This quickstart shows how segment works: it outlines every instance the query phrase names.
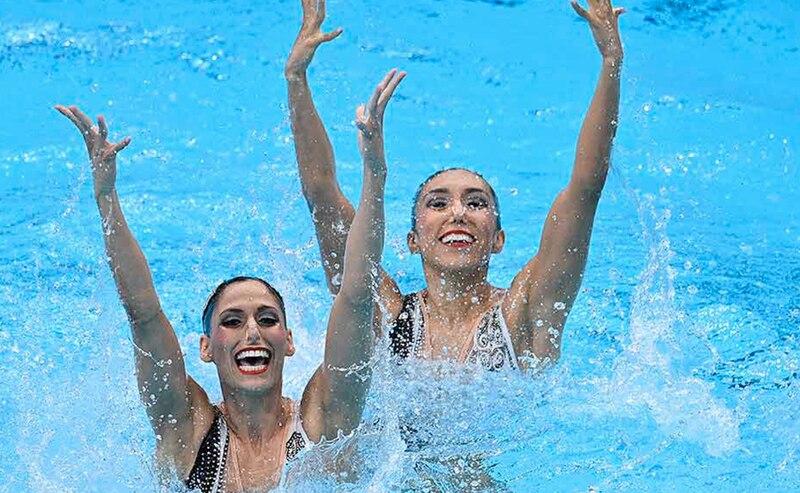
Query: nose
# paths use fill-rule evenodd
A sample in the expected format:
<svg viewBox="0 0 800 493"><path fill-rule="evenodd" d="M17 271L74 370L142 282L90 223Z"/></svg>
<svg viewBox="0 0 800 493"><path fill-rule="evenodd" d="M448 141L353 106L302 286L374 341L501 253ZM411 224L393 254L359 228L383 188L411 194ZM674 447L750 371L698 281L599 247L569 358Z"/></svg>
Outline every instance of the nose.
<svg viewBox="0 0 800 493"><path fill-rule="evenodd" d="M245 330L245 334L247 342L257 342L260 338L260 334L257 323L254 318L249 318L246 325Z"/></svg>
<svg viewBox="0 0 800 493"><path fill-rule="evenodd" d="M452 209L453 217L457 219L463 218L466 212L466 208L463 203L459 200L453 201Z"/></svg>

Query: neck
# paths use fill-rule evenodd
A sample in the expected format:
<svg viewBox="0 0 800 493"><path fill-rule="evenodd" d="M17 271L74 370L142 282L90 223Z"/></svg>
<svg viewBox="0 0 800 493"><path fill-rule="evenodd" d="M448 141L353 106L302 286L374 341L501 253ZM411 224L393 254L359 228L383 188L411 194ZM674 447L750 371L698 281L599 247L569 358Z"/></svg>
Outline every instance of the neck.
<svg viewBox="0 0 800 493"><path fill-rule="evenodd" d="M446 271L424 266L427 289L427 297L426 301L432 313L436 313L438 318L454 319L469 318L474 309L482 309L490 302L494 289L487 281L488 265L461 271Z"/></svg>
<svg viewBox="0 0 800 493"><path fill-rule="evenodd" d="M278 384L277 388L263 394L249 393L223 387L224 403L224 411L229 426L234 434L242 440L257 448L262 444L267 444L284 425L284 407L282 395L282 385Z"/></svg>

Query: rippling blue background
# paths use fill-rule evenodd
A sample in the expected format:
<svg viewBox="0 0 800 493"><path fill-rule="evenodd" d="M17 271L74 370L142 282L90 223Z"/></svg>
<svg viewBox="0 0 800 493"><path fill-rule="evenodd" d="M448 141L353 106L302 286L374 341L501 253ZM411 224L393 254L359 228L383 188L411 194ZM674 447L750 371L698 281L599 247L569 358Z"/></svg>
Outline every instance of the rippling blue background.
<svg viewBox="0 0 800 493"><path fill-rule="evenodd" d="M614 165L598 215L584 287L568 324L562 363L543 376L444 375L433 383L411 367L401 375L379 363L367 419L372 425L331 453L354 455L363 466L360 477L340 490L398 491L418 484L426 455L446 457L480 456L496 487L516 491L794 491L800 483L800 347L800 174L797 153L800 123L800 11L794 2L635 0L621 21L626 57ZM116 139L130 134L133 141L120 157L118 185L125 212L150 262L163 305L182 341L189 371L218 399L214 368L199 362L200 309L216 282L237 274L264 275L284 292L299 351L287 367L285 393L297 398L320 358L329 303L310 223L297 178L281 68L300 23L299 1L201 1L167 5L135 1L4 2L0 14L0 86L7 102L0 134L0 293L0 491L156 491L150 458L155 443L136 394L129 330L104 258L87 157L79 133L51 106L75 103L91 115L105 114ZM345 27L342 37L320 49L310 72L316 101L333 140L343 189L355 201L361 184L352 114L388 68L399 67L409 72L387 114L388 181L386 266L406 291L422 287L419 260L406 254L405 239L413 190L430 172L448 166L467 166L482 172L497 188L508 238L505 251L494 259L491 280L504 286L534 253L547 208L569 176L577 134L601 63L588 29L565 2L432 0L378 2L329 0L327 27ZM308 454L292 468L287 489L327 491L333 485L319 473L320 454ZM406 449L394 424L410 418L430 441L427 452ZM442 479L444 491L463 491L457 480Z"/></svg>

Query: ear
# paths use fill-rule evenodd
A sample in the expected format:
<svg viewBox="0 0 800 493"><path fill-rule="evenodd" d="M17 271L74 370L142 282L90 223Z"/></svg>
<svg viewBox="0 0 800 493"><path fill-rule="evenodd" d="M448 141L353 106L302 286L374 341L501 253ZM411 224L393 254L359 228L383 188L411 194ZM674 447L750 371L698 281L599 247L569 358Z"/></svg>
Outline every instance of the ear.
<svg viewBox="0 0 800 493"><path fill-rule="evenodd" d="M417 240L417 236L415 231L411 230L407 235L407 242L408 248L411 254L420 254L420 249Z"/></svg>
<svg viewBox="0 0 800 493"><path fill-rule="evenodd" d="M501 229L495 233L495 234L492 246L492 253L496 254L502 252L505 242L505 232Z"/></svg>
<svg viewBox="0 0 800 493"><path fill-rule="evenodd" d="M294 346L292 331L287 329L287 341L288 343L286 356L290 357L294 355L296 351L295 344Z"/></svg>
<svg viewBox="0 0 800 493"><path fill-rule="evenodd" d="M200 340L200 356L202 361L209 363L213 361L212 356L210 345L210 339L207 335L203 334Z"/></svg>

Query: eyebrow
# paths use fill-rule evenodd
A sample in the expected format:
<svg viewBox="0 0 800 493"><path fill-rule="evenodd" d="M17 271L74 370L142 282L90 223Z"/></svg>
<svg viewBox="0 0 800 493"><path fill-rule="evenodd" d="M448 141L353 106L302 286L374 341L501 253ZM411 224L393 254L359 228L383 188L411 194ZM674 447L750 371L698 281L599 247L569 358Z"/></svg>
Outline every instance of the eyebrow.
<svg viewBox="0 0 800 493"><path fill-rule="evenodd" d="M464 193L466 194L477 193L481 193L487 195L490 193L485 190L478 188L467 188Z"/></svg>
<svg viewBox="0 0 800 493"><path fill-rule="evenodd" d="M428 195L442 193L449 193L450 191L449 189L445 188L438 188L427 191L425 195L427 196Z"/></svg>
<svg viewBox="0 0 800 493"><path fill-rule="evenodd" d="M256 314L263 311L268 310L274 311L279 313L281 311L277 307L270 305L261 305L256 308ZM245 312L243 309L235 307L229 307L231 308L226 308L220 311L220 315L230 312L233 313L241 314Z"/></svg>
<svg viewBox="0 0 800 493"><path fill-rule="evenodd" d="M472 187L464 190L463 194L478 193L489 194L489 192L483 189L479 188ZM427 191L425 195L435 194L442 193L450 193L450 189L446 188L438 188Z"/></svg>

